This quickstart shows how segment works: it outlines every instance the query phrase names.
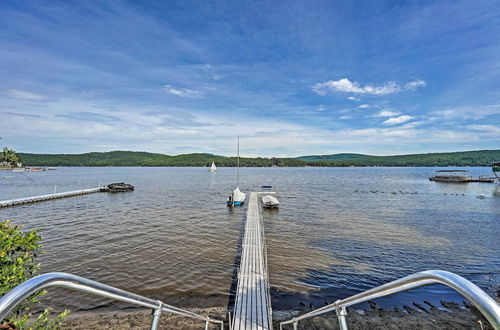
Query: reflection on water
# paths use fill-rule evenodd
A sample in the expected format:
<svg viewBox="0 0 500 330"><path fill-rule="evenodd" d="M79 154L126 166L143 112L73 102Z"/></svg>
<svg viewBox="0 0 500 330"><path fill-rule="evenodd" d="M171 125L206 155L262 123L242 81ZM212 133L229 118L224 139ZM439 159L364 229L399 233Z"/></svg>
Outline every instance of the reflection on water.
<svg viewBox="0 0 500 330"><path fill-rule="evenodd" d="M274 303L280 304L287 291L327 299L364 289L425 269L444 269L463 275L493 294L498 287L500 263L498 239L499 235L500 203L498 184L439 184L426 179L435 170L431 168L242 168L240 184L243 191L259 190L261 184L271 184L279 193L280 209L263 212L268 250L269 267ZM202 297L205 304L218 304L228 297L241 226L245 212L244 208L227 209L224 203L228 193L234 188L235 169L223 168L211 175L206 168L62 168L56 171L29 173L34 182L17 173L0 174L0 200L52 192L55 186L61 191L93 187L101 183L124 181L136 186L135 192L119 194L94 194L10 208L0 209L0 219L10 219L29 228L39 228L42 235L44 252L40 259L44 271L65 271L145 294L184 304L193 303L187 297ZM103 302L78 295L63 300L69 308L89 307ZM489 168L473 168L472 175L488 174ZM438 288L424 293L450 294L445 289Z"/></svg>

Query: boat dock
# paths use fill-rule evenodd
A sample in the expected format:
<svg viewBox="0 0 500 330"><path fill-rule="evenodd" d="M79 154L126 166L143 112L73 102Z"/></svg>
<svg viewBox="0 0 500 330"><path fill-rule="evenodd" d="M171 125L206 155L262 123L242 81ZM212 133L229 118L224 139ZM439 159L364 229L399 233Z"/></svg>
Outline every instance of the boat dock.
<svg viewBox="0 0 500 330"><path fill-rule="evenodd" d="M242 250L240 266L238 274L238 279L232 327L233 330L267 329L271 329L272 315L269 290L269 285L267 265L267 255L261 213L258 201L258 193L252 191L250 194L247 212L244 236L242 244Z"/></svg>
<svg viewBox="0 0 500 330"><path fill-rule="evenodd" d="M86 189L74 191L64 192L37 196L27 197L15 199L10 200L0 201L0 208L37 202L68 197L87 194L102 192L105 187L98 187L96 188Z"/></svg>

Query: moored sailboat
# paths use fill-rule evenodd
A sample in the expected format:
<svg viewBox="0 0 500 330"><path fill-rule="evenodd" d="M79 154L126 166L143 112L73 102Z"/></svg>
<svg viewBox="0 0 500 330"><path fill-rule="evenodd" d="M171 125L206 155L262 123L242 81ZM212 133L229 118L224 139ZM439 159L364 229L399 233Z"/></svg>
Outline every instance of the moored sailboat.
<svg viewBox="0 0 500 330"><path fill-rule="evenodd" d="M242 193L239 188L239 137L238 135L237 152L237 186L236 188L228 198L227 202L227 206L235 206L242 205L244 202L246 197L245 193Z"/></svg>

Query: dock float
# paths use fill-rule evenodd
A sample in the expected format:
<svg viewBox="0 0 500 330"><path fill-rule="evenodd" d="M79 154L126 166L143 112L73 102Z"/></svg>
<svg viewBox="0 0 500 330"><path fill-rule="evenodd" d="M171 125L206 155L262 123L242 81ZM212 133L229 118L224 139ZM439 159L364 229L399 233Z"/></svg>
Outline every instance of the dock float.
<svg viewBox="0 0 500 330"><path fill-rule="evenodd" d="M270 300L267 264L267 257L261 213L258 201L258 193L251 191L248 205L244 236L242 243L242 251L237 286L232 329L237 330L272 329L272 313Z"/></svg>
<svg viewBox="0 0 500 330"><path fill-rule="evenodd" d="M102 192L105 187L98 187L96 188L86 189L74 191L64 192L37 196L27 197L15 199L10 200L0 201L0 208L5 207L20 205L37 202L68 197L87 194Z"/></svg>

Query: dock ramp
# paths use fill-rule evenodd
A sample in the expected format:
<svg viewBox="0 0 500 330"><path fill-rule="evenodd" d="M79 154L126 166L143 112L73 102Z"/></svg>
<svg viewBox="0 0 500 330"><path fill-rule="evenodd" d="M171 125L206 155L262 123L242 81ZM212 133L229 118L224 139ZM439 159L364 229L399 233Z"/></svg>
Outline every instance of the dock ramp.
<svg viewBox="0 0 500 330"><path fill-rule="evenodd" d="M258 201L258 193L252 192L250 195L247 212L244 236L242 244L242 250L241 261L239 270L233 321L232 325L232 329L237 330L272 329L272 319L267 266L267 258L261 212Z"/></svg>

